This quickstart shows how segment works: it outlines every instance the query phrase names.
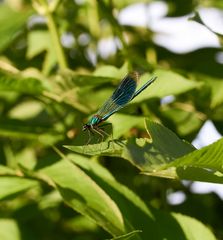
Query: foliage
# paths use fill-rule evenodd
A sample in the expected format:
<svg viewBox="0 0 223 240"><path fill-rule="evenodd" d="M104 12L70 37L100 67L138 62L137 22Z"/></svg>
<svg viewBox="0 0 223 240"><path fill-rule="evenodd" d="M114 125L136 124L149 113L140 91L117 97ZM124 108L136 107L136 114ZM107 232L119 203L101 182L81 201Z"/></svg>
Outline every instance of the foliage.
<svg viewBox="0 0 223 240"><path fill-rule="evenodd" d="M94 0L78 1L58 0L8 1L0 4L0 49L1 53L0 62L0 156L0 239L6 240L37 239L130 239L143 240L202 239L206 240L223 239L221 210L223 201L215 194L198 195L192 193L190 188L183 184L181 180L209 182L222 184L223 164L223 139L197 150L191 143L207 120L211 120L220 133L223 134L223 101L222 64L216 61L216 54L223 50L219 48L202 48L186 54L177 54L158 46L153 37L156 33L150 28L121 25L118 20L118 14L127 7L140 2L131 0L120 1ZM134 70L141 71L140 86L152 76L157 76L157 80L118 113L109 118L105 131L111 135L101 142L99 136L93 136L89 145L85 145L89 135L81 131L83 123L101 106L127 72ZM167 0L168 17L184 16L189 13L195 13L191 19L206 27L216 35L222 45L222 35L206 25L199 13L199 6L223 8L222 1L183 1ZM168 201L168 194L180 191L186 195L186 201L177 206L171 205ZM115 51L107 55L100 51L100 44L111 39L114 43ZM154 1L139 1L146 7Z"/></svg>

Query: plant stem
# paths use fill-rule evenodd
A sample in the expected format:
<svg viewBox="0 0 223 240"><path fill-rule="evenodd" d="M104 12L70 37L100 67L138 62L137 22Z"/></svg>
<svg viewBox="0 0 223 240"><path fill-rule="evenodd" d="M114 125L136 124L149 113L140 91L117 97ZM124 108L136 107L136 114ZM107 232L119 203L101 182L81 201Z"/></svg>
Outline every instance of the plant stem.
<svg viewBox="0 0 223 240"><path fill-rule="evenodd" d="M58 62L59 65L61 69L68 68L66 59L62 46L61 46L59 34L56 27L53 17L49 11L47 11L47 16L46 14L47 19L47 22L49 30L51 37L53 45L54 43L57 58Z"/></svg>
<svg viewBox="0 0 223 240"><path fill-rule="evenodd" d="M64 52L60 42L60 38L55 22L53 18L53 14L51 10L50 9L49 5L46 0L39 0L40 3L41 1L41 6L45 9L43 10L45 11L40 14L44 14L47 20L47 23L49 31L51 36L52 44L54 45L58 63L60 68L63 69L68 68L68 66Z"/></svg>

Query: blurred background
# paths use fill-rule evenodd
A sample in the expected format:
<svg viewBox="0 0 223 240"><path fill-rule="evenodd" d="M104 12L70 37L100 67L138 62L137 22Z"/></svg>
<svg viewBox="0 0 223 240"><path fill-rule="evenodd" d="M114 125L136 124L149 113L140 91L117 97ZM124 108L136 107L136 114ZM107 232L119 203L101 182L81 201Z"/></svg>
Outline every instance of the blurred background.
<svg viewBox="0 0 223 240"><path fill-rule="evenodd" d="M82 125L98 108L112 91L120 78L133 69L143 73L152 74L161 69L164 74L177 74L186 79L198 83L197 87L159 97L153 97L140 107L130 106L123 110L124 114L142 115L159 122L173 131L181 138L191 143L198 149L213 143L222 137L223 129L223 16L223 0L165 0L161 1L107 0L32 0L0 0L0 79L0 114L1 165L14 169L21 167L27 171L33 170L44 159L57 159L56 155L49 146L55 144L59 146L84 144L85 138L81 132ZM183 213L196 218L209 225L219 239L223 239L222 216L223 187L219 184L204 183L183 181L182 183L139 175L137 170L125 161L109 161L102 157L99 161L121 182L137 193L141 198L154 207ZM51 194L47 187L34 193L30 192L22 195L17 200L10 198L0 203L0 216L16 218L22 224L32 221L31 231L20 225L25 237L38 231L36 238L31 237L26 239L62 239L96 239L107 236L105 232L76 213L76 220L74 220L71 212L61 201L59 197L55 196L52 206L46 194ZM145 136L144 125L135 122L129 129L121 130L120 137ZM30 84L16 85L15 79L31 78ZM34 78L41 79L44 91L35 83L31 83ZM111 122L121 123L122 115L112 117ZM95 82L89 78L79 78L83 75L95 76ZM53 87L55 91L45 94L45 90ZM96 77L101 76L109 79L103 81ZM39 203L35 200L44 198ZM109 78L114 78L112 84ZM170 78L169 85L173 84ZM76 238L72 237L75 231ZM42 221L46 223L44 227Z"/></svg>

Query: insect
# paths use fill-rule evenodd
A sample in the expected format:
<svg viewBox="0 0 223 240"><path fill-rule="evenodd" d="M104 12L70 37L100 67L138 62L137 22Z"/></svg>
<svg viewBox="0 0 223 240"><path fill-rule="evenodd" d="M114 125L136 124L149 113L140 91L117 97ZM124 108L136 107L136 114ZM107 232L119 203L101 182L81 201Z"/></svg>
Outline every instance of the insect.
<svg viewBox="0 0 223 240"><path fill-rule="evenodd" d="M94 132L100 135L103 140L104 136L104 135L108 135L101 127L102 123L105 121L112 115L118 111L122 108L129 102L132 100L144 90L152 83L156 80L156 77L153 77L143 85L140 89L136 90L138 79L139 81L139 76L138 72L133 71L135 72L131 72L125 76L116 89L113 93L102 106L95 115L92 116L89 121L85 124L84 125L82 130L85 131L87 130L89 134L89 139L88 144L90 141L90 137L91 137L90 133L94 133Z"/></svg>

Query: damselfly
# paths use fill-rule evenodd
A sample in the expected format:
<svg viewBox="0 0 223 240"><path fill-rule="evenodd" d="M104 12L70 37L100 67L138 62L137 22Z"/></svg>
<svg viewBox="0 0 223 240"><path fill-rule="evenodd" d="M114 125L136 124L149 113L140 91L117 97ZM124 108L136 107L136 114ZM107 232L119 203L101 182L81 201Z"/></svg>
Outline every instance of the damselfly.
<svg viewBox="0 0 223 240"><path fill-rule="evenodd" d="M153 77L143 85L140 89L136 90L137 85L139 78L139 74L136 72L131 72L123 78L119 85L113 93L98 111L95 115L93 115L90 119L83 127L83 131L89 130L88 131L90 136L90 133L94 133L94 132L102 136L103 139L104 135L109 135L99 126L112 115L118 111L122 108L129 102L132 100L144 90L152 83L155 81L156 77ZM90 137L89 139L90 142Z"/></svg>

